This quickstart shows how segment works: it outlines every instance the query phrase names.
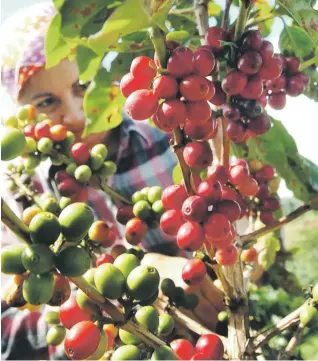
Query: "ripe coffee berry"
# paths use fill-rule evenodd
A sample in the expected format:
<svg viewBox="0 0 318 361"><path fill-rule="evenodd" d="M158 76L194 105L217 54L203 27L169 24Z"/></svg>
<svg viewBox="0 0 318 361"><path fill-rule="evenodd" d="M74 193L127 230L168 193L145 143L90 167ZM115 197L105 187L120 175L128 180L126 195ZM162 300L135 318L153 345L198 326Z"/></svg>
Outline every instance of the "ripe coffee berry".
<svg viewBox="0 0 318 361"><path fill-rule="evenodd" d="M274 93L277 93L286 88L286 79L285 75L281 75L281 76L275 79L266 81L266 88Z"/></svg>
<svg viewBox="0 0 318 361"><path fill-rule="evenodd" d="M226 34L225 30L221 27L209 27L206 34L206 39L209 45L214 48L218 49L222 48L221 40L222 41L224 41L226 36Z"/></svg>
<svg viewBox="0 0 318 361"><path fill-rule="evenodd" d="M88 146L84 143L79 142L79 143L74 144L71 149L71 153L72 157L76 163L78 165L82 165L87 163L90 157L90 152Z"/></svg>
<svg viewBox="0 0 318 361"><path fill-rule="evenodd" d="M199 259L195 258L188 260L184 267L183 266L182 274L182 278L185 283L189 285L196 285L200 284L203 280L207 272L206 267L203 261Z"/></svg>
<svg viewBox="0 0 318 361"><path fill-rule="evenodd" d="M140 219L136 217L128 221L126 225L125 236L128 243L132 245L137 245L141 242L142 242L147 232L148 228L145 222L144 222Z"/></svg>
<svg viewBox="0 0 318 361"><path fill-rule="evenodd" d="M275 219L271 211L263 210L260 213L260 218L261 222L262 222L266 225L270 225L274 223L275 223Z"/></svg>
<svg viewBox="0 0 318 361"><path fill-rule="evenodd" d="M258 191L258 184L256 180L252 177L250 176L246 178L245 182L239 185L239 192L245 197L252 197L256 195Z"/></svg>
<svg viewBox="0 0 318 361"><path fill-rule="evenodd" d="M256 75L257 76L251 77L250 77L246 86L242 92L240 94L243 98L248 99L257 99L262 95L263 91L263 83L260 77Z"/></svg>
<svg viewBox="0 0 318 361"><path fill-rule="evenodd" d="M59 316L61 323L65 328L70 329L76 324L82 321L90 321L91 319L91 315L88 311L81 309L78 305L76 301L76 297L75 296L71 296L67 301L60 306L59 311Z"/></svg>
<svg viewBox="0 0 318 361"><path fill-rule="evenodd" d="M224 117L227 121L231 121L235 122L240 120L241 116L240 112L238 108L232 105L227 104L225 105L224 105L222 109L222 113Z"/></svg>
<svg viewBox="0 0 318 361"><path fill-rule="evenodd" d="M173 76L177 78L182 78L187 75L189 75L193 72L194 68L194 56L191 50L190 49L185 47L179 46L173 50L172 54L168 60L167 67L168 72Z"/></svg>
<svg viewBox="0 0 318 361"><path fill-rule="evenodd" d="M242 55L238 60L237 64L237 68L242 72L248 75L256 74L259 70L261 68L262 62L262 58L260 54L258 52L254 51L248 51Z"/></svg>
<svg viewBox="0 0 318 361"><path fill-rule="evenodd" d="M268 96L268 102L269 104L273 109L280 110L284 108L286 104L286 93L285 91L281 91L278 93L273 93Z"/></svg>
<svg viewBox="0 0 318 361"><path fill-rule="evenodd" d="M118 209L116 216L116 220L121 224L126 225L129 220L133 218L134 218L133 209L134 208L130 205L124 205Z"/></svg>
<svg viewBox="0 0 318 361"><path fill-rule="evenodd" d="M158 106L158 96L154 95L152 91L146 89L142 89L134 92L129 95L127 99L125 104L125 108L128 114L132 119L137 120L145 120L151 117L155 112Z"/></svg>
<svg viewBox="0 0 318 361"><path fill-rule="evenodd" d="M105 253L100 255L99 255L96 260L96 267L99 267L100 265L105 263L109 263L113 264L114 263L114 259L112 255Z"/></svg>
<svg viewBox="0 0 318 361"><path fill-rule="evenodd" d="M213 212L206 220L203 225L205 232L207 238L218 241L226 237L227 237L231 230L231 224L229 220L225 215L216 213Z"/></svg>
<svg viewBox="0 0 318 361"><path fill-rule="evenodd" d="M272 43L266 40L263 40L261 46L262 47L258 50L259 54L263 57L261 58L264 59L272 58L274 53L274 47Z"/></svg>
<svg viewBox="0 0 318 361"><path fill-rule="evenodd" d="M154 123L162 130L167 132L171 132L174 128L182 124L186 117L186 108L185 104L178 99L170 99L172 100L167 100L160 104L156 112L153 117Z"/></svg>
<svg viewBox="0 0 318 361"><path fill-rule="evenodd" d="M286 89L286 93L290 96L295 97L303 93L305 88L305 85L301 77L297 75L287 78Z"/></svg>
<svg viewBox="0 0 318 361"><path fill-rule="evenodd" d="M299 71L300 63L299 59L296 57L286 57L285 59L286 69L286 73L289 75L293 75L297 73Z"/></svg>
<svg viewBox="0 0 318 361"><path fill-rule="evenodd" d="M194 351L195 351L193 346L188 340L184 339L177 339L173 341L172 341L170 345L173 351L178 357L179 359L184 360L190 360L194 353Z"/></svg>
<svg viewBox="0 0 318 361"><path fill-rule="evenodd" d="M209 205L214 204L220 200L222 195L222 187L220 183L221 182L210 180L212 179L207 179L206 181L202 181L199 185L196 192L199 196L206 198Z"/></svg>
<svg viewBox="0 0 318 361"><path fill-rule="evenodd" d="M217 204L216 207L216 212L219 213L223 214L228 217L229 221L233 223L233 222L237 221L240 217L241 211L241 209L239 205L236 201L230 200L223 200Z"/></svg>
<svg viewBox="0 0 318 361"><path fill-rule="evenodd" d="M154 78L157 73L157 68L155 63L154 60L146 56L139 56L133 60L131 64L130 71L134 77L138 78L139 77L144 77L150 80Z"/></svg>
<svg viewBox="0 0 318 361"><path fill-rule="evenodd" d="M207 101L200 101L190 102L186 103L186 115L187 121L197 125L200 124L204 124L211 117L212 113L211 109Z"/></svg>
<svg viewBox="0 0 318 361"><path fill-rule="evenodd" d="M271 125L270 118L264 114L262 114L252 119L250 119L247 125L248 130L255 134L256 135L261 135L265 133L270 129Z"/></svg>
<svg viewBox="0 0 318 361"><path fill-rule="evenodd" d="M222 84L222 88L225 93L229 95L234 95L238 94L243 91L247 84L247 76L239 71L233 70L227 74L223 79Z"/></svg>
<svg viewBox="0 0 318 361"><path fill-rule="evenodd" d="M215 258L218 264L225 266L229 266L235 264L238 258L238 253L237 248L233 245L231 245L227 248L221 249L217 249L216 253L215 254Z"/></svg>
<svg viewBox="0 0 318 361"><path fill-rule="evenodd" d="M194 140L206 140L215 138L217 134L218 126L218 121L214 118L213 114L204 124L194 124L190 122L186 122L184 129L184 130L188 137Z"/></svg>
<svg viewBox="0 0 318 361"><path fill-rule="evenodd" d="M161 199L166 210L167 209L175 209L179 210L181 209L183 204L187 197L188 197L185 189L183 185L179 185L175 184L165 188L163 191Z"/></svg>
<svg viewBox="0 0 318 361"><path fill-rule="evenodd" d="M57 142L61 141L65 139L67 135L67 127L61 124L56 124L58 125L53 125L50 129L50 137L53 141Z"/></svg>
<svg viewBox="0 0 318 361"><path fill-rule="evenodd" d="M35 126L33 125L29 125L25 126L23 131L25 136L28 137L35 138Z"/></svg>
<svg viewBox="0 0 318 361"><path fill-rule="evenodd" d="M212 151L208 142L204 141L205 142L192 142L187 144L184 149L183 153L184 159L188 166L195 169L201 170L206 168L211 164L213 160L213 156Z"/></svg>
<svg viewBox="0 0 318 361"><path fill-rule="evenodd" d="M220 81L214 81L213 84L214 84L215 92L214 96L211 98L210 98L209 102L217 106L218 106L222 105L226 103L226 95L222 88L221 83Z"/></svg>
<svg viewBox="0 0 318 361"><path fill-rule="evenodd" d="M197 341L195 348L195 351L204 355L204 359L207 360L221 360L223 357L224 351L224 347L222 342L219 336L215 334L207 334L200 336L200 337Z"/></svg>
<svg viewBox="0 0 318 361"><path fill-rule="evenodd" d="M42 121L42 122L36 124L34 130L34 134L36 139L38 140L44 137L50 138L51 135L50 131L50 127L46 122Z"/></svg>
<svg viewBox="0 0 318 361"><path fill-rule="evenodd" d="M194 101L203 100L206 95L207 94L209 89L208 82L204 77L196 75L190 75L182 79L179 89L182 95L186 100L190 101Z"/></svg>
<svg viewBox="0 0 318 361"><path fill-rule="evenodd" d="M185 223L179 228L177 235L177 243L179 247L179 248L184 249L188 251L195 251L201 247L204 239L204 229L199 223L191 221L189 221Z"/></svg>
<svg viewBox="0 0 318 361"><path fill-rule="evenodd" d="M208 76L213 70L215 66L216 61L213 53L212 50L208 49L205 47L199 47L195 50L194 55L194 73L201 76Z"/></svg>
<svg viewBox="0 0 318 361"><path fill-rule="evenodd" d="M282 71L282 65L281 60L277 57L272 57L274 58L263 59L263 63L262 66L259 71L258 74L263 80L269 80L278 78L281 75Z"/></svg>
<svg viewBox="0 0 318 361"><path fill-rule="evenodd" d="M213 247L219 249L223 249L227 248L231 245L232 245L236 237L236 232L233 226L231 226L231 230L229 234L224 238L220 240L218 240L207 238L207 240L211 243Z"/></svg>
<svg viewBox="0 0 318 361"><path fill-rule="evenodd" d="M231 183L237 186L238 186L244 183L249 175L249 170L245 167L239 165L232 167L230 170L230 179Z"/></svg>
<svg viewBox="0 0 318 361"><path fill-rule="evenodd" d="M209 89L208 90L208 91L203 100L209 101L214 95L215 94L215 90L213 82L209 80L207 80Z"/></svg>
<svg viewBox="0 0 318 361"><path fill-rule="evenodd" d="M175 98L178 91L178 85L177 81L173 77L165 75L160 76L154 80L153 85L153 92L158 98L162 98L167 99Z"/></svg>
<svg viewBox="0 0 318 361"><path fill-rule="evenodd" d="M191 197L187 198L183 204L182 209L182 214L184 218L184 219L192 221L201 222L207 217L208 209L208 203L206 199L204 197L200 196L189 196Z"/></svg>
<svg viewBox="0 0 318 361"><path fill-rule="evenodd" d="M147 77L140 76L137 78L132 75L132 73L126 73L122 78L120 82L120 89L123 95L127 98L129 95L137 90L144 89L148 89L150 86L150 81Z"/></svg>
<svg viewBox="0 0 318 361"><path fill-rule="evenodd" d="M250 49L253 50L258 50L261 48L262 44L262 40L260 32L257 30L250 30L246 32L245 32L242 37L242 41L241 48L244 50Z"/></svg>
<svg viewBox="0 0 318 361"><path fill-rule="evenodd" d="M245 130L242 124L240 123L229 122L226 129L226 132L230 140L235 141L233 142L239 143L243 141L245 136Z"/></svg>
<svg viewBox="0 0 318 361"><path fill-rule="evenodd" d="M243 250L241 254L241 260L244 262L248 262L248 263L256 261L257 257L257 250L253 246L246 250Z"/></svg>
<svg viewBox="0 0 318 361"><path fill-rule="evenodd" d="M227 183L229 178L229 173L227 169L223 166L219 164L215 165L208 168L207 177L209 181L214 182L218 181L222 185Z"/></svg>
<svg viewBox="0 0 318 361"><path fill-rule="evenodd" d="M164 233L165 233L172 236L176 236L180 227L181 227L184 222L184 220L180 211L181 210L174 209L170 209L172 210L169 210L164 213L163 214L160 219L160 227Z"/></svg>

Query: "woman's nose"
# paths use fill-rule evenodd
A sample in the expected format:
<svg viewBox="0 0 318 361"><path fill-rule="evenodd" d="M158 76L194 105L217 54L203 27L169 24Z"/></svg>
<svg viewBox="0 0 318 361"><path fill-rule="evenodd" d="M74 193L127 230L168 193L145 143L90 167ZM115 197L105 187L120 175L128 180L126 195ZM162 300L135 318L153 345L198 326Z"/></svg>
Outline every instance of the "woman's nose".
<svg viewBox="0 0 318 361"><path fill-rule="evenodd" d="M83 99L81 98L69 97L65 103L64 102L63 117L63 122L66 127L71 131L77 132L83 130L85 126L85 120L83 108Z"/></svg>

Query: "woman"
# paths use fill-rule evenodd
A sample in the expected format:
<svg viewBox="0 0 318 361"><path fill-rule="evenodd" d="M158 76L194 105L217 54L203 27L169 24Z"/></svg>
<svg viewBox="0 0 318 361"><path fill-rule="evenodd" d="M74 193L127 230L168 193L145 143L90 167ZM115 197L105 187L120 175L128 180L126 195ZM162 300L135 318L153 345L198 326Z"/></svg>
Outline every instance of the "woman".
<svg viewBox="0 0 318 361"><path fill-rule="evenodd" d="M168 136L142 122L136 123L125 116L121 125L113 130L91 135L83 139L81 138L85 125L85 119L83 111L83 97L88 84L80 84L77 64L65 59L53 68L45 69L44 41L46 28L55 10L50 4L40 4L22 12L10 19L10 23L19 26L9 31L7 24L3 24L7 34L15 35L16 43L11 39L2 63L2 73L3 85L17 105L33 104L39 112L46 113L54 124L63 124L76 135L76 141L82 141L91 146L98 143L105 143L109 150L108 158L116 162L118 171L108 183L126 197L130 197L136 191L146 186L157 185L164 187L172 184L172 171L176 163L176 158L169 148ZM2 316L2 324L4 331L2 339L2 359L13 359L37 357L44 359L46 350L45 343L46 325L39 312L30 314L25 310L22 317L20 312L10 308L5 310ZM175 255L177 250L174 239L168 238L159 230L149 231L143 246L151 253L146 256L144 262L157 266L162 278L168 277L173 278L178 286L185 286L181 279L181 270L187 259L164 256L163 253ZM197 293L201 302L192 316L211 328L215 328L217 312L222 309L222 293L207 279L201 286L189 289L189 291ZM114 214L116 207L103 192L90 189L88 203L94 209L97 218L114 224ZM43 167L36 173L44 191L49 190L48 170ZM118 242L121 242L120 232L118 232ZM4 195L4 200L11 200Z"/></svg>

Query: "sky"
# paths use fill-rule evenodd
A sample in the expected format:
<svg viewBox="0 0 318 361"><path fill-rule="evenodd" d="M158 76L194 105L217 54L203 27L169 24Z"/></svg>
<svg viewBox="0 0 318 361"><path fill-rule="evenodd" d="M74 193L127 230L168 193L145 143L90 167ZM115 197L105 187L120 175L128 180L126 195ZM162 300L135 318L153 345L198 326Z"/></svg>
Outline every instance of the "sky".
<svg viewBox="0 0 318 361"><path fill-rule="evenodd" d="M285 109L278 111L272 110L267 106L268 113L277 119L281 120L288 131L294 138L298 147L299 153L312 161L316 164L318 164L318 104L302 95L297 97L287 97L287 103ZM1 3L1 22L21 8L35 3L45 2L45 0L3 0ZM280 19L275 19L275 21L271 35L268 39L272 42L278 51L278 42L280 33L282 29L282 23ZM283 197L288 197L293 194L282 184L279 190L279 194ZM224 4L224 0L219 0L215 1L222 5ZM236 16L235 11L231 13L231 17ZM4 102L2 99L2 106L4 106Z"/></svg>

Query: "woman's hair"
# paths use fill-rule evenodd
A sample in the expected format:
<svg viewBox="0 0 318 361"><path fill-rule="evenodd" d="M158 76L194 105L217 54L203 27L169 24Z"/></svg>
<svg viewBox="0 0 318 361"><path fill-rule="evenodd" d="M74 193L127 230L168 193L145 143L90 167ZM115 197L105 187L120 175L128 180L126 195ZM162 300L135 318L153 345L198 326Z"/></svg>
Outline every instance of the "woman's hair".
<svg viewBox="0 0 318 361"><path fill-rule="evenodd" d="M1 68L1 86L10 94L13 99L17 100L20 92L27 80L37 71L41 69L45 66L45 37L47 29L56 10L52 2L47 2L34 5L30 7L21 10L14 14L3 23L0 28L1 42L1 58L0 62Z"/></svg>

